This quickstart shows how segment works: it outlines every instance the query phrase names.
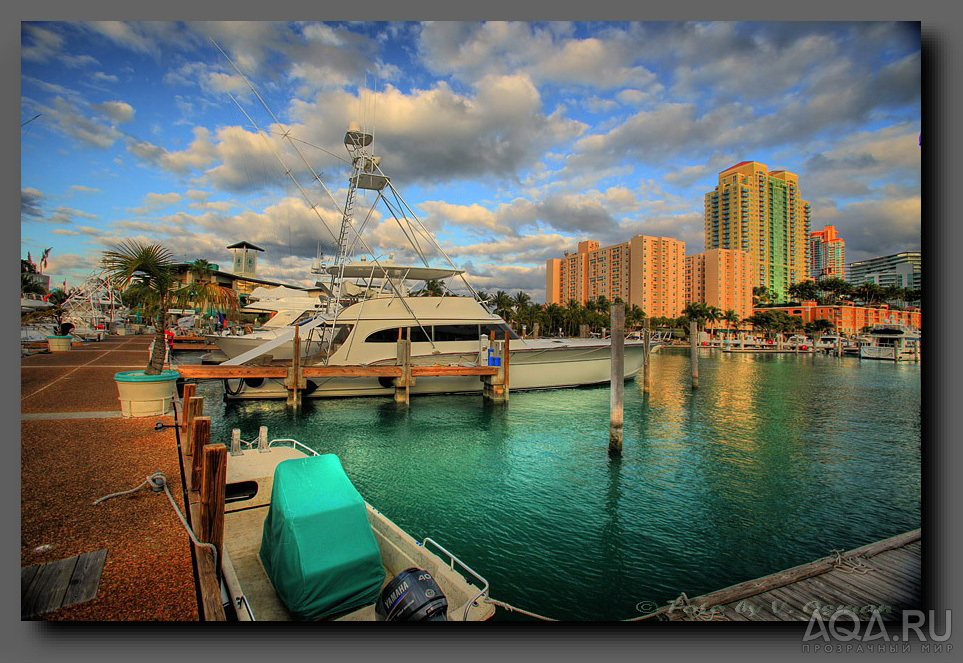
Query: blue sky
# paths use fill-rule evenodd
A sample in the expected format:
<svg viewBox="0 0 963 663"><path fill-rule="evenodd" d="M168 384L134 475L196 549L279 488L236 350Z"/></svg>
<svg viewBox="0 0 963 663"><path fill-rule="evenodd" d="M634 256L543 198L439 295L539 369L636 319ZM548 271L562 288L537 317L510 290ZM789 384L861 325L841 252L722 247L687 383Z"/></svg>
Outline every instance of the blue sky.
<svg viewBox="0 0 963 663"><path fill-rule="evenodd" d="M309 268L319 246L329 258L346 186L344 131L353 119L373 129L382 167L420 219L479 291L525 291L544 302L544 264L586 238L613 245L639 233L685 240L687 255L703 250L703 195L715 186L720 171L748 159L799 174L802 196L813 204L812 228L835 225L846 242L848 262L921 247L921 51L919 23L704 22L600 23L588 22L282 23L250 22L24 22L21 26L21 258L52 248L46 271L55 283L78 284L96 268L101 252L125 237L166 244L180 260L206 259L230 268L228 245L245 239L261 247L259 276L304 286L314 282ZM375 214L365 227L365 240L377 256L409 257L402 230L385 214ZM228 55L265 101L259 101L214 43ZM306 160L326 186L312 183Z"/></svg>

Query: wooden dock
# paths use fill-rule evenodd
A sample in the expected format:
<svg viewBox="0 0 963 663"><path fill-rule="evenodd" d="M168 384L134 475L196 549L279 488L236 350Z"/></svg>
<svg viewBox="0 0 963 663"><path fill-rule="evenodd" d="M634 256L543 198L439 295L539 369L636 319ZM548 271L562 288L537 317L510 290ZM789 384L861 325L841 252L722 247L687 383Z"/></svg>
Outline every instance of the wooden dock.
<svg viewBox="0 0 963 663"><path fill-rule="evenodd" d="M483 397L487 402L507 403L509 393L510 334L506 331L504 341L497 344L500 349L498 366L475 364L446 364L416 365L411 362L411 341L399 336L396 363L376 365L306 365L301 362L298 352L300 346L297 328L295 328L294 343L294 356L292 360L259 365L237 365L183 364L171 367L178 371L181 379L226 379L249 378L282 379L288 392L288 404L295 405L300 404L301 394L306 388L308 379L315 378L375 377L393 379L396 402L409 403L410 389L418 377L464 376L478 376L483 383ZM492 331L491 342L494 347L496 342Z"/></svg>
<svg viewBox="0 0 963 663"><path fill-rule="evenodd" d="M843 553L835 553L816 561L690 599L683 594L668 605L637 619L656 619L664 621L809 621L816 610L826 621L838 610L847 610L863 621L871 620L875 608L881 621L899 621L904 610L922 610L921 551L921 529L916 530Z"/></svg>

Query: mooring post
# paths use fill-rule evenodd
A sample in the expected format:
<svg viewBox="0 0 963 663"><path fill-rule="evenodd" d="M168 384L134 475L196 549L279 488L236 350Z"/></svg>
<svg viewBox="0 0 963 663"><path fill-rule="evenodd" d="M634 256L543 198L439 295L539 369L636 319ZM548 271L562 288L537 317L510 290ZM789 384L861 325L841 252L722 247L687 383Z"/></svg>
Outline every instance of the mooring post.
<svg viewBox="0 0 963 663"><path fill-rule="evenodd" d="M836 343L836 355L838 358L842 356L842 338L841 336L837 336Z"/></svg>
<svg viewBox="0 0 963 663"><path fill-rule="evenodd" d="M397 342L397 364L402 367L402 376L394 379L395 390L394 397L396 403L408 405L410 402L410 387L414 382L411 372L411 343L410 338L402 338L402 331L399 327L399 338Z"/></svg>
<svg viewBox="0 0 963 663"><path fill-rule="evenodd" d="M650 393L650 364L651 338L650 319L646 318L644 322L643 341L644 339L643 364L643 393L646 394Z"/></svg>
<svg viewBox="0 0 963 663"><path fill-rule="evenodd" d="M187 427L186 436L186 447L188 455L193 456L196 448L193 441L193 423L196 418L203 415L204 407L204 397L191 396L187 403L186 412L187 412L186 423Z"/></svg>
<svg viewBox="0 0 963 663"><path fill-rule="evenodd" d="M510 346L510 332L506 331L504 341L500 343L496 343L494 331L490 333L490 358L496 359L495 350L499 350L497 354L497 371L495 375L482 375L483 387L483 401L487 403L503 404L508 402L509 394L509 368ZM493 362L489 362L490 367Z"/></svg>
<svg viewBox="0 0 963 663"><path fill-rule="evenodd" d="M196 493L200 490L201 484L204 449L210 440L211 422L210 417L201 416L195 418L192 424L192 443L194 446L194 452L192 456L192 462L190 486L190 490Z"/></svg>
<svg viewBox="0 0 963 663"><path fill-rule="evenodd" d="M624 422L624 364L625 308L623 303L612 303L611 308L611 328L610 351L611 356L610 365L610 411L609 454L621 454L623 446Z"/></svg>
<svg viewBox="0 0 963 663"><path fill-rule="evenodd" d="M201 512L201 540L214 545L217 551L217 557L218 563L215 571L220 578L220 564L223 554L225 494L226 488L227 448L222 444L206 445L203 451L203 465L200 494Z"/></svg>
<svg viewBox="0 0 963 663"><path fill-rule="evenodd" d="M699 386L698 348L698 322L693 318L690 322L690 352L691 374L691 388L696 390Z"/></svg>
<svg viewBox="0 0 963 663"><path fill-rule="evenodd" d="M178 422L181 428L181 436L185 437L189 428L189 425L187 419L187 404L190 398L195 396L196 392L196 383L184 383L181 398L181 417L179 422Z"/></svg>
<svg viewBox="0 0 963 663"><path fill-rule="evenodd" d="M299 328L296 324L294 328L293 350L292 365L288 371L288 375L284 383L288 390L287 401L287 405L297 408L301 403L301 395L299 390L301 377L299 369L300 359L300 347Z"/></svg>

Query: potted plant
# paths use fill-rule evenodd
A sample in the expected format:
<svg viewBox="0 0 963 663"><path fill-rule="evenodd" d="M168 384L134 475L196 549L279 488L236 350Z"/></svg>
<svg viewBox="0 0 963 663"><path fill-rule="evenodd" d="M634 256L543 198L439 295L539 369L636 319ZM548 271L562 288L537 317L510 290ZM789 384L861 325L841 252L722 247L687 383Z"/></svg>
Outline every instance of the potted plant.
<svg viewBox="0 0 963 663"><path fill-rule="evenodd" d="M171 252L164 246L157 244L145 244L131 240L125 240L112 249L103 253L103 264L107 275L112 284L122 290L131 303L135 303L152 322L156 333L147 364L143 370L118 372L115 376L124 417L153 416L166 413L172 405L178 371L165 369L168 310L173 307L183 307L198 299L205 299L234 311L239 306L235 290L219 286L212 282L202 283L193 282L183 286L178 283Z"/></svg>

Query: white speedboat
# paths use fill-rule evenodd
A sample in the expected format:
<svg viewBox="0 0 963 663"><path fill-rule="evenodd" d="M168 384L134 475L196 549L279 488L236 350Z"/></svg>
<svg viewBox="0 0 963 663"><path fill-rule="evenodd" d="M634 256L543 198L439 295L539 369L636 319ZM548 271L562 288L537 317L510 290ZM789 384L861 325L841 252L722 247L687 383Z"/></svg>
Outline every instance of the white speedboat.
<svg viewBox="0 0 963 663"><path fill-rule="evenodd" d="M459 277L473 295L475 291L420 222L403 211L410 209L380 169L380 159L366 151L373 137L351 126L344 139L353 165L338 244L340 252L334 264L324 270L331 278L325 312L303 317L288 326L246 336L211 338L229 358L222 366L274 360L290 360L293 356L295 329L299 340L299 359L306 365L343 366L366 366L396 363L399 338L410 339L412 365L487 365L493 341L501 344L509 334L510 388L516 390L570 387L608 382L611 377L611 339L520 339L503 319L491 312L476 296L412 296L408 281L438 281ZM348 261L348 245L365 245L360 235L349 241L356 194L359 189L377 192L372 208L390 192L396 199L384 205L403 228L424 265L397 264L393 258ZM373 396L394 393L391 378L348 378L312 379L300 394L305 397ZM419 377L410 394L481 392L483 385L477 376ZM229 398L283 398L288 394L281 380L252 379L225 381L225 390ZM645 341L625 340L624 378L631 378L643 367ZM448 261L445 267L431 267L422 249L425 245L436 249Z"/></svg>
<svg viewBox="0 0 963 663"><path fill-rule="evenodd" d="M221 562L227 606L240 621L338 620L353 621L479 621L488 619L495 613L495 605L487 601L489 582L429 537L418 542L361 497L346 474L336 455L321 455L294 440L268 440L263 426L256 443L244 443L236 430L227 462L223 558ZM407 583L399 593L392 590Z"/></svg>
<svg viewBox="0 0 963 663"><path fill-rule="evenodd" d="M866 334L869 341L859 346L859 358L864 359L875 359L895 361L920 361L921 349L921 339L919 331L906 325L896 324L880 324L871 328Z"/></svg>

